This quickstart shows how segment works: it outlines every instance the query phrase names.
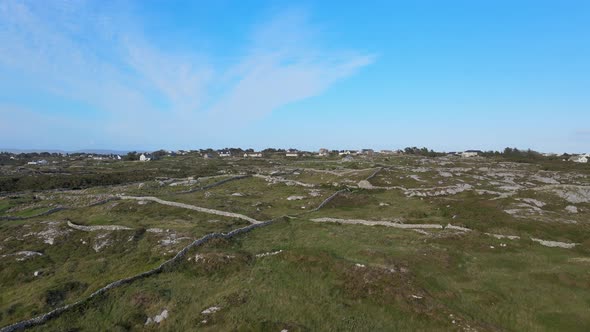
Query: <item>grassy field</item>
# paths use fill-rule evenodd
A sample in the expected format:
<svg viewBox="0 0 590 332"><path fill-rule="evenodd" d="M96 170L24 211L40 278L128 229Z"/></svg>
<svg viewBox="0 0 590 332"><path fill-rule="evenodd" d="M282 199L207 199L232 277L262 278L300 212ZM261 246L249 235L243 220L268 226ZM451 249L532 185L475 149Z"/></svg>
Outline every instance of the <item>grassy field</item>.
<svg viewBox="0 0 590 332"><path fill-rule="evenodd" d="M422 158L404 156L383 158L358 158L353 162L325 159L203 160L192 156L145 163L123 162L88 166L93 173L149 172L143 180L77 190L52 190L6 194L0 198L0 216L22 217L26 219L0 221L0 326L11 324L83 298L112 281L147 271L167 260L192 241L212 232L227 232L249 224L244 220L141 200L117 200L117 195L150 196L198 207L242 214L260 221L275 219L274 223L228 240L214 240L191 250L181 261L158 274L114 289L34 329L48 331L204 330L209 331L416 331L589 331L590 319L590 168L551 163L514 163L489 159ZM394 227L318 222L318 218L440 225L445 229L402 229ZM97 229L83 231L69 227L67 221L84 226L123 226L128 229ZM241 173L254 176L198 190ZM328 197L340 189L346 189L318 211L311 211ZM382 188L364 189L357 184L379 170L369 183ZM160 323L144 324L166 309L169 316ZM65 209L43 217L33 217L58 205ZM464 191L445 191L468 184ZM215 306L213 313L202 312ZM449 224L467 229L448 228Z"/></svg>

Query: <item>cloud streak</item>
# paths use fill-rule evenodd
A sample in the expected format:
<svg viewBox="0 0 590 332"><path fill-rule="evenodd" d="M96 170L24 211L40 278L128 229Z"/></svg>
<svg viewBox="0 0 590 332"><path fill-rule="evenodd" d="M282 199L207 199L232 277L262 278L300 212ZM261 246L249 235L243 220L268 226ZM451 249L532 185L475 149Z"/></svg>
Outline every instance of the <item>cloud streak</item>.
<svg viewBox="0 0 590 332"><path fill-rule="evenodd" d="M374 61L373 55L324 49L315 45L314 37L317 33L309 23L305 12L289 11L276 15L266 22L256 24L252 31L244 35L242 53L232 57L233 63L213 64L218 54L197 54L189 50L183 54L165 49L142 33L142 20L129 14L119 14L124 8L102 7L100 3L67 1L46 3L7 0L0 3L0 73L15 73L33 91L41 91L66 100L80 101L89 105L99 113L101 127L86 134L92 136L78 142L100 142L113 148L174 146L191 144L204 137L212 138L220 134L211 129L218 121L224 121L225 126L240 126L264 117L282 106L321 94L336 82L349 76ZM45 110L36 108L23 100L12 106L0 105L4 123L15 125L27 117L34 120L51 117ZM59 123L79 127L79 120L64 118ZM0 84L9 85L10 81L6 75L1 75ZM75 139L75 132L68 136L66 132L61 140ZM12 142L20 133L11 131ZM73 144L70 148L87 148ZM5 131L0 138L7 141Z"/></svg>

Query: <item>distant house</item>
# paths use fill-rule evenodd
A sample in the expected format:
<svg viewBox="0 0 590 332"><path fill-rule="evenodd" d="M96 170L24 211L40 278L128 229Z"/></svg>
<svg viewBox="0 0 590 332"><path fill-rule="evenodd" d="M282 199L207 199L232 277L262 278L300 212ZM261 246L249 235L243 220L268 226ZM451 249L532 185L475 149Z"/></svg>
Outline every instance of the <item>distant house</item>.
<svg viewBox="0 0 590 332"><path fill-rule="evenodd" d="M372 149L362 149L360 152L360 154L368 155L372 155L374 154L374 150Z"/></svg>
<svg viewBox="0 0 590 332"><path fill-rule="evenodd" d="M329 156L329 150L324 148L320 148L322 149L319 149L319 156L320 156L324 157Z"/></svg>
<svg viewBox="0 0 590 332"><path fill-rule="evenodd" d="M211 159L214 157L209 153L205 153L202 155L204 159Z"/></svg>
<svg viewBox="0 0 590 332"><path fill-rule="evenodd" d="M344 150L346 151L341 151L339 152L339 156L347 155L351 155L353 153L349 150Z"/></svg>
<svg viewBox="0 0 590 332"><path fill-rule="evenodd" d="M27 165L37 165L37 162L33 161L29 162L28 161Z"/></svg>
<svg viewBox="0 0 590 332"><path fill-rule="evenodd" d="M121 160L122 159L120 155L118 155L114 158L117 160Z"/></svg>
<svg viewBox="0 0 590 332"><path fill-rule="evenodd" d="M49 163L48 162L47 160L41 160L37 161L37 164L41 165L45 165Z"/></svg>
<svg viewBox="0 0 590 332"><path fill-rule="evenodd" d="M287 157L299 157L299 152L296 150L288 150L285 155Z"/></svg>
<svg viewBox="0 0 590 332"><path fill-rule="evenodd" d="M588 163L588 160L589 158L587 154L585 155L580 155L571 157L570 160L571 161L578 163Z"/></svg>
<svg viewBox="0 0 590 332"><path fill-rule="evenodd" d="M152 160L144 154L141 154L139 160L140 161L144 162Z"/></svg>
<svg viewBox="0 0 590 332"><path fill-rule="evenodd" d="M249 158L247 157L254 158L258 158L262 157L262 153L258 152L259 153L246 153L244 154L244 158Z"/></svg>
<svg viewBox="0 0 590 332"><path fill-rule="evenodd" d="M220 151L219 154L220 157L230 157L232 156L230 151L226 150L222 150L224 151Z"/></svg>
<svg viewBox="0 0 590 332"><path fill-rule="evenodd" d="M461 156L466 158L479 156L482 152L483 151L477 150L468 150L461 153Z"/></svg>

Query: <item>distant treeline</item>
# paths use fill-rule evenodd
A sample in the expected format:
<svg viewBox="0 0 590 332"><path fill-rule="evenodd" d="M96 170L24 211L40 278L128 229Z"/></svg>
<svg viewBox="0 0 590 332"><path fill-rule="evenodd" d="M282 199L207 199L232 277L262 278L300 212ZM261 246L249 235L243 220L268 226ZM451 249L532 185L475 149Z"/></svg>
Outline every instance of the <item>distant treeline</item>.
<svg viewBox="0 0 590 332"><path fill-rule="evenodd" d="M91 170L91 172L63 174L65 173L51 174L28 174L0 176L0 192L16 192L32 190L75 189L82 189L97 186L105 186L116 185L153 180L159 177L169 177L208 176L216 173L217 169L215 165L209 164L203 165L177 165L176 169L164 168L157 168L145 169L140 167L124 170Z"/></svg>
<svg viewBox="0 0 590 332"><path fill-rule="evenodd" d="M154 178L162 175L152 171L140 171L134 170L134 171L88 174L76 174L66 175L62 174L56 175L44 174L20 176L8 176L0 177L0 192L15 192L31 190L68 189L81 189L96 186L100 186L115 185L133 182L143 181Z"/></svg>
<svg viewBox="0 0 590 332"><path fill-rule="evenodd" d="M549 156L545 156L540 152L530 149L522 150L515 148L506 147L503 151L496 151L492 150L479 152L479 156L490 157L495 157L507 159L512 161L531 162L529 161L542 160L558 159L569 158L568 154ZM425 147L421 148L413 147L407 147L402 151L407 155L415 155L432 157L445 156L450 153L445 152L437 152L431 149Z"/></svg>

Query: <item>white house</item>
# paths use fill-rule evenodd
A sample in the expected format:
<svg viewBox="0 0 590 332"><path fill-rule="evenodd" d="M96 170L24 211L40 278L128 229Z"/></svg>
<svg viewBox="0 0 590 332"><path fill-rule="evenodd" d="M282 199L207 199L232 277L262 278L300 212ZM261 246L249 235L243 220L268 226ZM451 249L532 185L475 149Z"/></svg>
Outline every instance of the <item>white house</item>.
<svg viewBox="0 0 590 332"><path fill-rule="evenodd" d="M27 165L37 165L37 162L33 161L29 162L28 161Z"/></svg>
<svg viewBox="0 0 590 332"><path fill-rule="evenodd" d="M319 149L319 156L320 156L324 157L329 156L329 150L324 148L320 148L322 149Z"/></svg>
<svg viewBox="0 0 590 332"><path fill-rule="evenodd" d="M467 158L471 157L475 157L479 155L482 151L476 150L468 150L461 153L461 156Z"/></svg>
<svg viewBox="0 0 590 332"><path fill-rule="evenodd" d="M577 163L588 163L588 161L589 157L586 155L579 155L581 156L572 157L570 160Z"/></svg>
<svg viewBox="0 0 590 332"><path fill-rule="evenodd" d="M231 152L229 151L221 151L219 154L220 157L231 157Z"/></svg>
<svg viewBox="0 0 590 332"><path fill-rule="evenodd" d="M150 158L146 157L145 154L141 154L139 160L140 161L144 162L146 161L150 161Z"/></svg>
<svg viewBox="0 0 590 332"><path fill-rule="evenodd" d="M259 158L262 157L262 153L245 153L244 156L244 158L251 157L255 158Z"/></svg>
<svg viewBox="0 0 590 332"><path fill-rule="evenodd" d="M297 152L288 152L284 155L287 157L299 157L299 153Z"/></svg>

